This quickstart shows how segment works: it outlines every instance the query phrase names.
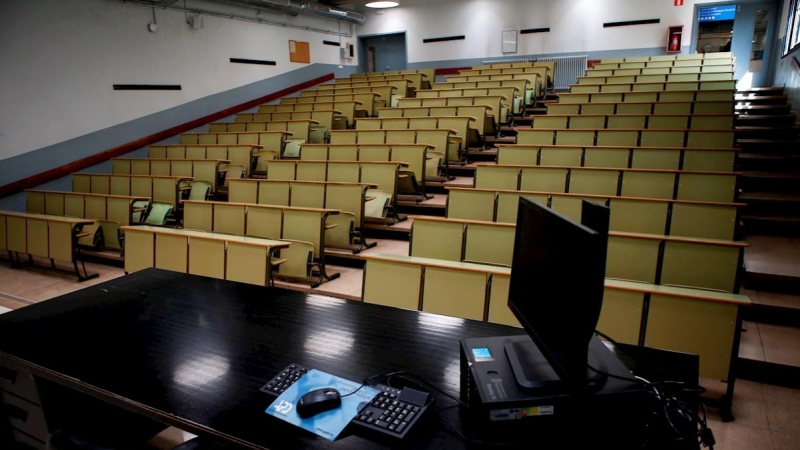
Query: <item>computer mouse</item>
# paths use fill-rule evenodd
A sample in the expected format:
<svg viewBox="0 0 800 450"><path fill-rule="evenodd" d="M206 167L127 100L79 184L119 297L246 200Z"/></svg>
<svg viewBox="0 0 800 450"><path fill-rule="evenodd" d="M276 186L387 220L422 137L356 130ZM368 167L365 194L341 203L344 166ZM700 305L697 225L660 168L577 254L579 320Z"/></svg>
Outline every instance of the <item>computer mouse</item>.
<svg viewBox="0 0 800 450"><path fill-rule="evenodd" d="M308 418L326 411L332 410L341 406L341 396L338 390L331 388L322 388L310 391L302 396L299 400L296 406L297 414L302 418Z"/></svg>

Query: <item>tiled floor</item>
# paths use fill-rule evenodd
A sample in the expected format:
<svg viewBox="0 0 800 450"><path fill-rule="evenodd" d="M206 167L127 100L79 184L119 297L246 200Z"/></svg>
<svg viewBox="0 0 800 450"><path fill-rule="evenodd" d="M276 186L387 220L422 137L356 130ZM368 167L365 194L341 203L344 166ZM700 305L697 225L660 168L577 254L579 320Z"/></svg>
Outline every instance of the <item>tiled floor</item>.
<svg viewBox="0 0 800 450"><path fill-rule="evenodd" d="M713 430L719 450L787 450L800 448L800 391L737 379L733 405L734 422L722 423L716 410L709 409L709 427ZM8 309L16 309L124 275L122 268L87 263L88 272L99 273L101 277L81 283L73 276L52 273L43 269L11 269L6 263L0 263L0 313ZM800 330L764 324L746 323L742 336L740 356L751 359L800 366ZM769 271L800 268L800 253L797 240L757 237L749 240L751 245L746 254L748 264L758 263ZM362 286L362 270L343 266L329 266L328 273L339 272L340 278L323 284L319 289L311 290L307 285L277 281L278 286L355 300L359 300ZM800 308L800 296L744 290L753 302L781 306ZM408 254L408 241L375 239L379 245L372 249L366 250L363 254L380 253ZM165 449L192 436L179 430L170 429L150 441L155 448ZM726 385L718 381L701 380L712 394L724 392Z"/></svg>

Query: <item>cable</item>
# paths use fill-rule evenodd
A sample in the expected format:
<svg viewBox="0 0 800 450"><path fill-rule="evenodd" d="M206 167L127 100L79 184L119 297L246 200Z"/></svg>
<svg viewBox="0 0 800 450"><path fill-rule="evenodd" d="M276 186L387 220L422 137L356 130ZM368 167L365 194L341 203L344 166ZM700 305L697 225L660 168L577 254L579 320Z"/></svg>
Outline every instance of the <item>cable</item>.
<svg viewBox="0 0 800 450"><path fill-rule="evenodd" d="M707 415L705 405L698 402L704 414L702 418L688 408L680 401L666 392L668 387L676 386L686 393L693 394L705 393L706 389L701 386L694 388L686 388L684 382L675 381L653 382L636 375L632 378L619 376L603 372L587 364L588 368L602 376L644 385L647 392L654 396L660 407L654 412L654 417L662 419L673 433L673 438L677 443L684 440L683 434L672 418L676 411L687 424L694 423L696 428L695 434L699 442L712 450L715 443L713 434L707 425ZM648 440L642 448L647 448ZM659 390L660 385L665 390ZM656 426L652 422L649 426Z"/></svg>

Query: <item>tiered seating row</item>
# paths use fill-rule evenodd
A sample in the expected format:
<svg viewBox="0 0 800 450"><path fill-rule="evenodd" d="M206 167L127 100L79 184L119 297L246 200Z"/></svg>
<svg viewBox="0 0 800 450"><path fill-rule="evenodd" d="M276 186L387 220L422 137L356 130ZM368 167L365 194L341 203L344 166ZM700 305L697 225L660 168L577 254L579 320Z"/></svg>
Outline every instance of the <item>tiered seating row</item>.
<svg viewBox="0 0 800 450"><path fill-rule="evenodd" d="M353 101L356 105L356 111L353 117L376 116L376 101L380 100L380 95L375 92L371 92L352 94L335 94L328 91L311 91L317 95L294 97L284 97L280 99L280 105L291 104L298 104L309 103L314 104L320 102L327 103L325 102L335 103L345 101ZM385 104L389 99L381 99Z"/></svg>
<svg viewBox="0 0 800 450"><path fill-rule="evenodd" d="M731 97L737 83L733 80L721 81L687 81L683 82L677 81L644 81L644 79L635 81L625 81L617 77L601 77L579 78L579 84L571 85L570 92L575 93L650 92L666 91L671 93L687 95L692 91L704 91L700 97L714 94L705 91L731 91ZM672 97L666 97L666 101Z"/></svg>
<svg viewBox="0 0 800 450"><path fill-rule="evenodd" d="M558 128L563 129L574 128L592 129L609 128L647 129L669 129L673 130L684 129L726 130L733 129L735 115L731 114L718 114L714 115L706 114L675 114L671 115L661 114L616 114L596 115L588 114L566 115L548 114L535 118L533 122L533 128Z"/></svg>
<svg viewBox="0 0 800 450"><path fill-rule="evenodd" d="M6 211L0 211L0 250L7 252L12 260L12 266L29 263L33 263L33 256L50 259L51 268L56 269L55 260L64 261L72 264L79 281L83 281L98 277L98 274L89 274L81 260L82 272L79 268L78 240L86 235L81 228L97 223L94 219L90 219ZM23 261L19 255L28 255L27 261Z"/></svg>
<svg viewBox="0 0 800 450"><path fill-rule="evenodd" d="M333 110L338 111L339 115L334 117L333 129L343 129L351 126L354 119L357 115L357 111L361 106L361 102L349 100L338 100L336 101L319 101L311 103L302 102L300 103L290 103L263 105L258 106L258 113L284 113L311 112L328 111Z"/></svg>
<svg viewBox="0 0 800 450"><path fill-rule="evenodd" d="M172 229L148 226L123 227L126 237L125 272L130 273L153 267L161 269L263 286L272 286L272 268L286 262L272 257L276 249L291 249L290 242L203 232L183 229Z"/></svg>
<svg viewBox="0 0 800 450"><path fill-rule="evenodd" d="M192 177L174 176L117 175L113 174L75 173L73 177L72 190L76 192L123 196L146 197L152 198L154 202L169 203L175 210L180 204L181 191L192 181Z"/></svg>
<svg viewBox="0 0 800 450"><path fill-rule="evenodd" d="M568 166L581 167L651 169L727 172L734 171L738 148L698 148L676 147L584 146L562 145L530 145L526 144L508 145L500 144L497 151L497 164L510 165Z"/></svg>
<svg viewBox="0 0 800 450"><path fill-rule="evenodd" d="M197 159L167 159L145 158L114 158L112 162L112 173L116 175L145 175L189 177L196 181L209 182L212 192L216 193L225 172L224 168L231 164L231 160Z"/></svg>
<svg viewBox="0 0 800 450"><path fill-rule="evenodd" d="M244 236L290 241L292 246L279 254L285 260L277 270L277 274L284 278L309 281L314 289L325 281L339 278L339 273L327 274L324 253L327 233L336 229L338 224L328 220L341 212L333 209L293 207L225 202L202 202L192 201L187 203L183 227L190 229ZM317 270L316 278L312 279L312 268Z"/></svg>
<svg viewBox="0 0 800 450"><path fill-rule="evenodd" d="M659 286L606 278L603 307L597 328L624 343L636 344L700 354L700 376L730 381L732 362L738 350L737 332L740 321L739 309L750 304L746 296L670 286ZM367 261L364 277L363 301L371 303L520 326L507 306L510 268L408 256L378 254L364 256ZM458 302L446 301L458 297Z"/></svg>
<svg viewBox="0 0 800 450"><path fill-rule="evenodd" d="M357 237L359 241L355 253L366 247L371 247L375 244L367 244L362 232L364 221L366 217L381 219L386 216L390 198L383 192L376 189L377 185L355 182L331 182L256 180L236 180L231 183L229 202L243 204L258 204L282 207L293 207L332 210L339 212L327 218L331 224L337 226L326 231L328 245L343 248L351 248Z"/></svg>
<svg viewBox="0 0 800 450"><path fill-rule="evenodd" d="M731 203L735 201L738 172L703 172L633 169L574 167L532 166L479 165L476 170L474 187L484 189L515 190L591 194L609 196L618 196Z"/></svg>
<svg viewBox="0 0 800 450"><path fill-rule="evenodd" d="M123 251L123 244L120 240L119 227L133 224L133 216L136 202L143 203L148 203L151 199L147 197L125 196L42 190L26 190L26 209L28 213L43 214L54 216L63 216L96 220L95 224L85 224L83 230L93 234L99 226L102 230L104 241L104 247L119 251ZM79 243L92 243L93 236L87 236L80 239Z"/></svg>
<svg viewBox="0 0 800 450"><path fill-rule="evenodd" d="M623 128L579 129L540 128L528 129L518 128L517 144L530 145L560 145L605 146L651 147L721 148L729 149L734 147L734 130L682 129L627 129Z"/></svg>
<svg viewBox="0 0 800 450"><path fill-rule="evenodd" d="M721 114L726 115L734 113L734 103L730 100L723 101L645 101L641 102L581 103L557 103L548 105L548 112L555 115L589 114L596 115L623 114L643 114L648 115L652 114L681 115L695 114L716 115Z"/></svg>
<svg viewBox="0 0 800 450"><path fill-rule="evenodd" d="M582 200L588 200L610 207L610 229L614 231L723 240L735 240L740 203L707 202L615 196L536 191L520 191L489 189L449 188L446 218L473 220L514 224L517 218L517 210L520 196L526 196L576 221L580 221Z"/></svg>
<svg viewBox="0 0 800 450"><path fill-rule="evenodd" d="M745 243L727 240L703 239L657 234L632 233L611 231L609 235L606 268L606 277L659 285L671 285L733 293L737 290ZM414 256L455 261L492 264L510 267L514 250L515 224L417 216L414 220L411 232L410 256Z"/></svg>
<svg viewBox="0 0 800 450"><path fill-rule="evenodd" d="M209 126L209 133L240 132L283 131L288 132L292 140L301 140L304 142L311 142L313 137L320 140L316 143L323 143L324 141L319 133L313 134L313 130L320 124L317 121L308 119L298 119L294 120L285 120L253 121L245 122L241 121L233 122L225 122L211 123Z"/></svg>
<svg viewBox="0 0 800 450"><path fill-rule="evenodd" d="M179 159L200 160L204 159L215 160L224 160L229 161L233 165L245 167L246 171L246 176L250 176L252 169L262 154L263 147L259 145L152 145L148 147L148 158L157 159ZM262 155L269 159L273 159L275 155L274 152L268 152Z"/></svg>

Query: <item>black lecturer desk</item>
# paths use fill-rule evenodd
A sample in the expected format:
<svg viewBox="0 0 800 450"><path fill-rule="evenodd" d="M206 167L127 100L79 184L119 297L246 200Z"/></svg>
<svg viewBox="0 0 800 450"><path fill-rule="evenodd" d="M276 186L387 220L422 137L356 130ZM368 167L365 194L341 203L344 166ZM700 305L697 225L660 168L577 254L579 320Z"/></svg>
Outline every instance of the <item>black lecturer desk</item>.
<svg viewBox="0 0 800 450"><path fill-rule="evenodd" d="M400 370L413 371L456 397L459 392L459 338L519 334L521 330L492 324L383 307L284 290L254 286L152 269L148 269L0 316L0 355L17 362L42 379L190 432L246 448L292 449L297 448L481 448L461 439L433 415L426 418L428 426L403 441L380 439L349 429L332 443L264 414L273 398L258 391L270 378L292 362L359 381L370 375ZM439 414L461 430L458 407L449 409ZM437 401L434 408L452 406L454 402L431 390ZM42 394L43 410L60 400ZM559 443L568 444L575 437L561 436ZM575 431L580 435L581 424L575 424ZM544 433L530 442L541 441Z"/></svg>

